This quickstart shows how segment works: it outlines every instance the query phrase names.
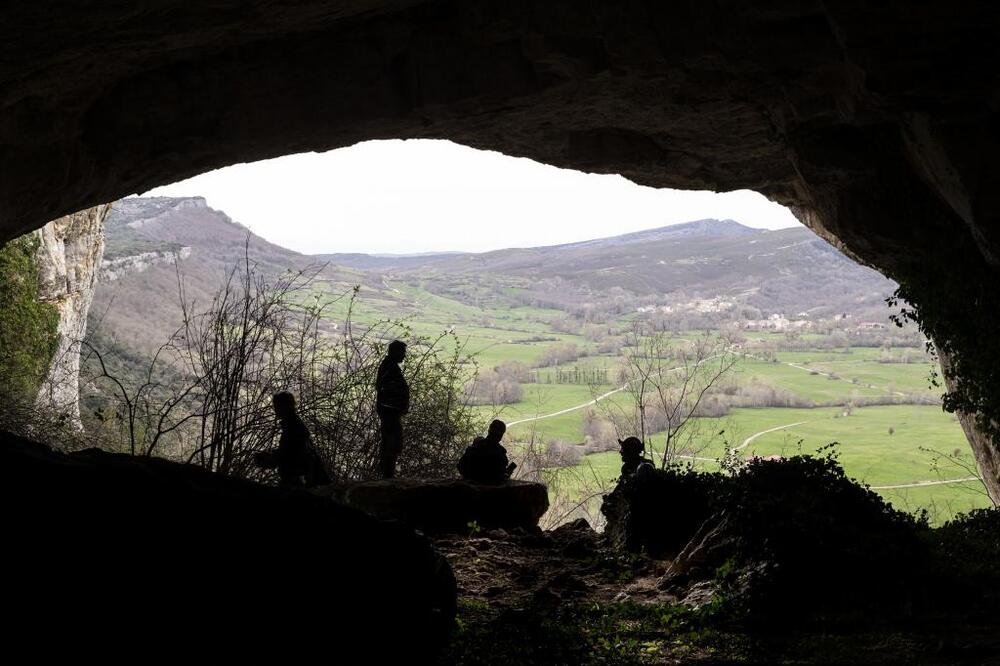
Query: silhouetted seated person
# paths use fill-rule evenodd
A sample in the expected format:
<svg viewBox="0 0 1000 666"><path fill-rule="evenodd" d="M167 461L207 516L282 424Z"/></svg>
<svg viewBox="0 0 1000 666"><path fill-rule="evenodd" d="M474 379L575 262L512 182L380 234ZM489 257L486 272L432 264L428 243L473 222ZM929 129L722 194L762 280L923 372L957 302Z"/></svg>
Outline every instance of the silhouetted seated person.
<svg viewBox="0 0 1000 666"><path fill-rule="evenodd" d="M649 470L654 468L653 462L644 456L644 444L638 437L629 437L624 440L619 440L621 460L622 458L621 476L624 477L637 473L641 467L648 466Z"/></svg>
<svg viewBox="0 0 1000 666"><path fill-rule="evenodd" d="M277 468L282 486L295 487L309 487L330 484L331 480L312 444L310 433L296 412L294 395L283 391L273 396L273 407L279 420L281 432L278 449L257 453L254 459L258 466L267 469Z"/></svg>
<svg viewBox="0 0 1000 666"><path fill-rule="evenodd" d="M506 429L505 423L499 420L493 420L490 425L486 438L477 437L469 447L464 452L458 464L458 469L464 479L474 483L493 484L499 484L509 479L517 464L508 462L506 449L500 443Z"/></svg>

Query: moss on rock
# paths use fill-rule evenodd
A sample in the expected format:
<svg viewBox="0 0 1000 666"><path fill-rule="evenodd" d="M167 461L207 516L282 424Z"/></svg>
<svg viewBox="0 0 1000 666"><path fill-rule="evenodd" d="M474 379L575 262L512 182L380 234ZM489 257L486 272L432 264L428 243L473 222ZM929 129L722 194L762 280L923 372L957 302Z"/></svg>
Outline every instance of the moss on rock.
<svg viewBox="0 0 1000 666"><path fill-rule="evenodd" d="M8 398L32 398L46 375L59 341L58 331L59 313L54 305L39 301L39 279L35 254L39 244L37 237L29 234L0 246L0 350L0 391Z"/></svg>

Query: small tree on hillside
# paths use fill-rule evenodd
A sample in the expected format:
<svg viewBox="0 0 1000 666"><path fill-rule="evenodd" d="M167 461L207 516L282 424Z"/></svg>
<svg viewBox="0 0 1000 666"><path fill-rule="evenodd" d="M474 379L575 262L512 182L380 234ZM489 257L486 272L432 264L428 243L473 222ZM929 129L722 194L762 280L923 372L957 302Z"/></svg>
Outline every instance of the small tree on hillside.
<svg viewBox="0 0 1000 666"><path fill-rule="evenodd" d="M726 336L712 331L683 338L666 331L646 333L638 324L627 337L618 377L625 400L612 397L597 401L597 405L615 425L620 436L636 435L658 452L660 467L676 461L683 455L691 456L708 446L708 441L699 441L700 431L696 416L722 416L718 411L708 409L713 391L734 369L739 360ZM651 438L659 432L662 436L662 449Z"/></svg>

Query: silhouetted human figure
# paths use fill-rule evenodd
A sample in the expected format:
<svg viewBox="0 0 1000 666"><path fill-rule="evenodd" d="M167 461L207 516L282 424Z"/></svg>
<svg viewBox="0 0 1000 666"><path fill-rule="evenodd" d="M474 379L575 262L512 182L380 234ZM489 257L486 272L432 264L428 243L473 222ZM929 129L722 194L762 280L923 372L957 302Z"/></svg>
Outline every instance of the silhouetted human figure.
<svg viewBox="0 0 1000 666"><path fill-rule="evenodd" d="M381 436L378 465L381 477L386 479L395 477L396 462L402 447L402 416L408 412L410 400L410 390L400 367L406 355L406 343L396 340L389 344L386 356L379 365L376 376L376 411L380 420Z"/></svg>
<svg viewBox="0 0 1000 666"><path fill-rule="evenodd" d="M477 437L469 447L464 452L458 464L458 470L464 479L477 483L502 483L508 479L517 465L508 461L506 449L500 443L506 429L505 422L498 420L493 420L490 425L486 438Z"/></svg>
<svg viewBox="0 0 1000 666"><path fill-rule="evenodd" d="M653 462L644 456L644 444L638 437L629 437L624 440L619 440L621 458L623 463L621 469L621 475L622 477L636 473L641 466L646 465L653 467Z"/></svg>
<svg viewBox="0 0 1000 666"><path fill-rule="evenodd" d="M255 461L258 466L269 469L277 468L282 486L314 486L330 484L331 480L312 444L310 433L296 411L294 396L286 391L274 395L272 401L275 413L279 420L281 433L277 450L258 453L255 457Z"/></svg>

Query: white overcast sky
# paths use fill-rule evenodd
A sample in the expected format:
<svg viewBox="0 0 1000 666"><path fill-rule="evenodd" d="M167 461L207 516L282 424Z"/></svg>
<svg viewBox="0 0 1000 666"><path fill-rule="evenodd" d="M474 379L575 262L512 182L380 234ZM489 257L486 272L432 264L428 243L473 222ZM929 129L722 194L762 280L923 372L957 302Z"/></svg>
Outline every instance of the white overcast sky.
<svg viewBox="0 0 1000 666"><path fill-rule="evenodd" d="M799 225L789 210L750 190L722 193L657 189L638 186L619 176L588 174L441 141L421 140L370 141L325 153L306 153L224 168L147 192L146 196L204 196L211 207L221 210L269 241L306 254L343 252L408 253L435 251L483 251L579 241L706 218L732 219L749 226L773 229Z"/></svg>

